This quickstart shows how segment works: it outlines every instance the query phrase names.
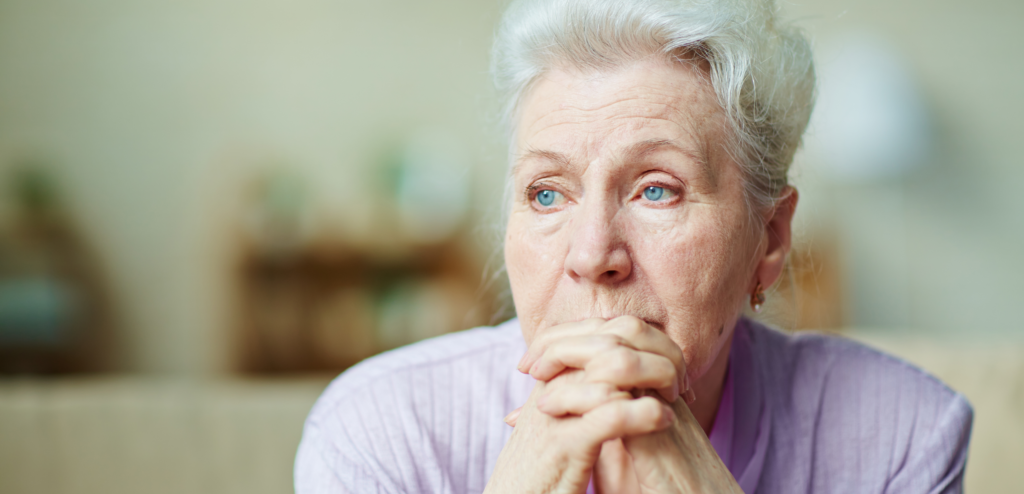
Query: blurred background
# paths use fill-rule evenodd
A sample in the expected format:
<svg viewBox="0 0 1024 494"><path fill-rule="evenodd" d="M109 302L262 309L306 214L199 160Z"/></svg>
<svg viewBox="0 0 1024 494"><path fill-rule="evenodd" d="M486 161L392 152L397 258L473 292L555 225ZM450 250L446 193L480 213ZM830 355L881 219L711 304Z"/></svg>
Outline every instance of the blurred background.
<svg viewBox="0 0 1024 494"><path fill-rule="evenodd" d="M295 0L126 1L0 0L0 493L289 492L291 465L305 413L332 376L367 356L420 339L511 318L497 252L505 148L492 117L496 107L487 72L491 36L505 2L380 0L375 2ZM791 273L771 291L764 319L788 330L818 329L844 333L923 366L969 397L977 411L966 485L973 492L1013 492L1024 478L1024 321L1024 198L1020 137L1023 133L1024 3L1008 0L953 1L807 0L782 6L815 43L820 83L818 106L792 175L801 195Z"/></svg>

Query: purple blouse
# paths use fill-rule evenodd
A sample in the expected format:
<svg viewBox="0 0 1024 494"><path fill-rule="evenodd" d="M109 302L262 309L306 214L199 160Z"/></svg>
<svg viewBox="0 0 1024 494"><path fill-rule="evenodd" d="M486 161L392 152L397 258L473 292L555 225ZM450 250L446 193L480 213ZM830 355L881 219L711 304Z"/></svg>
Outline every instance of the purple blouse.
<svg viewBox="0 0 1024 494"><path fill-rule="evenodd" d="M961 492L973 412L964 397L913 366L843 338L812 334L785 334L744 319L737 326L730 352L729 368L717 416L708 438L745 493L855 492L860 493L930 493ZM526 348L516 319L494 328L480 328L431 339L371 358L343 373L325 390L307 419L295 466L296 493L481 493L512 430L502 421L505 415L525 402L535 382L514 369Z"/></svg>

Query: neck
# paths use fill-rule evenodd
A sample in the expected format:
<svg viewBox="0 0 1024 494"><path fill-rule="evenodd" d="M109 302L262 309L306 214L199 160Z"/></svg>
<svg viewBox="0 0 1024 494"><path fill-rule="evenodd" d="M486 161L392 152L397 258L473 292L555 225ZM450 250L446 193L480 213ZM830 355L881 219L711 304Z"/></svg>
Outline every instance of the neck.
<svg viewBox="0 0 1024 494"><path fill-rule="evenodd" d="M691 412L708 437L714 424L722 396L733 335L731 333L729 337L724 343L721 350L708 370L702 377L691 385L697 398L689 407Z"/></svg>

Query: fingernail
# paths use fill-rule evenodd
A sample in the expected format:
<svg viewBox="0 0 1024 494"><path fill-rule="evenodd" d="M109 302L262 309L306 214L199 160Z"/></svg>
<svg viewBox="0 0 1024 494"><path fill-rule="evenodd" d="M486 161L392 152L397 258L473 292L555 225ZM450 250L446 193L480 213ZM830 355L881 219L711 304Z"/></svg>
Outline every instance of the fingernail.
<svg viewBox="0 0 1024 494"><path fill-rule="evenodd" d="M522 410L522 406L510 412L504 419L504 422L509 425L514 427L516 421Z"/></svg>
<svg viewBox="0 0 1024 494"><path fill-rule="evenodd" d="M694 392L692 389L688 389L684 394L683 396L685 401L688 406L696 401L696 397Z"/></svg>
<svg viewBox="0 0 1024 494"><path fill-rule="evenodd" d="M523 368L528 358L529 354L527 351L521 358L518 364L517 365L517 370L525 374L525 370Z"/></svg>

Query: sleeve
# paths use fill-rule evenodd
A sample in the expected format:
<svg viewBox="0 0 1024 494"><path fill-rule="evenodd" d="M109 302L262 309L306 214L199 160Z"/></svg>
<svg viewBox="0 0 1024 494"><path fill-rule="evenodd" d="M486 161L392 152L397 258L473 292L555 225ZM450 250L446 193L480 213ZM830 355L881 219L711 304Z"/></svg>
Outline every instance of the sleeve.
<svg viewBox="0 0 1024 494"><path fill-rule="evenodd" d="M296 494L352 494L393 492L381 485L363 469L354 463L342 457L338 448L325 437L321 428L311 421L307 420L297 453L294 468L294 486Z"/></svg>
<svg viewBox="0 0 1024 494"><path fill-rule="evenodd" d="M928 493L933 494L954 494L963 492L963 482L973 418L973 411L970 405L962 395L956 394L939 415L936 422L930 427L926 439L911 451L903 465L889 481L886 492L890 494Z"/></svg>

